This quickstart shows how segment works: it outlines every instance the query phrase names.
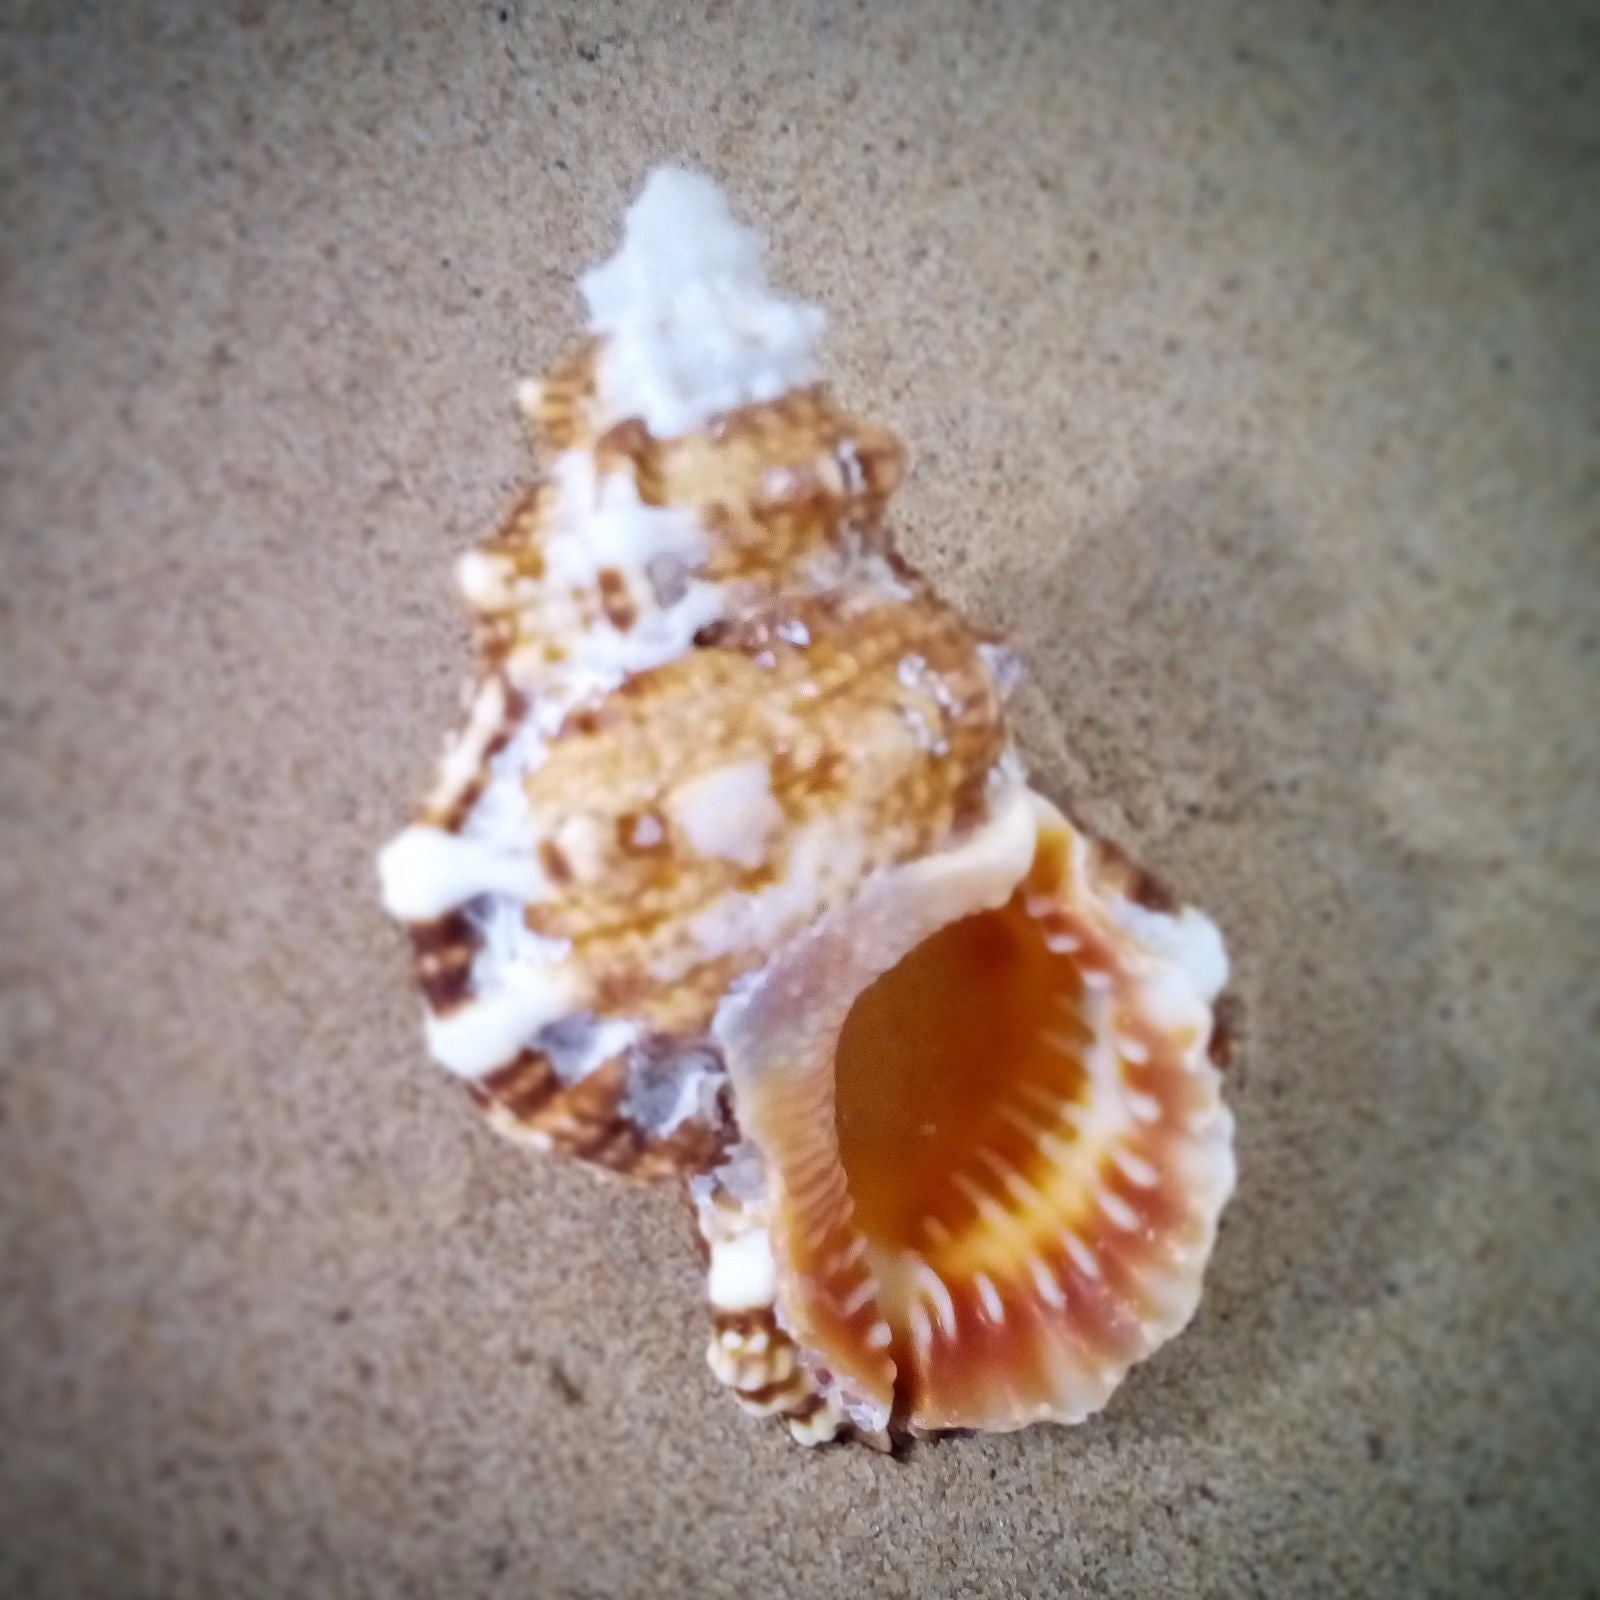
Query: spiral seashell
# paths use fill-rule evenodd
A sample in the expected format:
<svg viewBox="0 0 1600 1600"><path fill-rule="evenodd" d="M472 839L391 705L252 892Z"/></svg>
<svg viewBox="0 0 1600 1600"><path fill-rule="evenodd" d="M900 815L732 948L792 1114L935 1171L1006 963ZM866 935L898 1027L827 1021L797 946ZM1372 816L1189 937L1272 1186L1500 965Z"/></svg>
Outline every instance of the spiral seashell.
<svg viewBox="0 0 1600 1600"><path fill-rule="evenodd" d="M1232 1128L1210 1052L1227 957L1208 920L1158 901L1139 872L1030 789L1004 723L1010 656L966 625L892 549L883 515L904 463L894 436L841 410L816 377L820 314L767 288L758 245L707 179L667 168L645 186L617 257L584 279L592 337L520 398L545 470L502 528L457 564L480 664L465 718L416 817L379 857L385 906L409 928L430 1050L504 1134L636 1177L687 1177L708 1265L712 1371L752 1415L781 1417L799 1441L1079 1420L1103 1406L1124 1373L1188 1322L1233 1177Z"/></svg>

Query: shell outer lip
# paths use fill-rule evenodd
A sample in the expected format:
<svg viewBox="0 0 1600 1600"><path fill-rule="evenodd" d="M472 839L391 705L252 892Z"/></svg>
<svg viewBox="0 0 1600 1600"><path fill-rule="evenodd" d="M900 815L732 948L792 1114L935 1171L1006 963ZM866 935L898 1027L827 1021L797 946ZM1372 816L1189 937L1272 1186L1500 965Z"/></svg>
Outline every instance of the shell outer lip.
<svg viewBox="0 0 1600 1600"><path fill-rule="evenodd" d="M917 1432L969 1427L1003 1431L1039 1420L1078 1421L1102 1407L1128 1369L1180 1331L1194 1314L1219 1215L1233 1189L1232 1116L1220 1100L1220 1078L1209 1056L1212 994L1203 995L1169 960L1143 945L1116 923L1117 884L1096 881L1097 862L1088 840L1042 797L1027 794L1030 835L1052 831L1070 840L1070 897L1058 931L1089 946L1108 969L1112 996L1165 996L1171 1039L1158 1034L1158 1058L1118 1067L1183 1102L1193 1127L1178 1136L1176 1166L1153 1169L1137 1128L1108 1145L1106 1214L1067 1247L1047 1234L1026 1259L1038 1291L978 1268L964 1281L926 1269L939 1294L911 1311L912 1340L901 1329L888 1362L864 1344L863 1331L881 1324L886 1280L874 1280L874 1294L846 1301L865 1316L852 1322L820 1307L818 1284L838 1303L844 1286L829 1283L824 1252L845 1260L857 1239L832 1120L831 1048L850 1006L870 981L928 936L907 909L906 878L890 875L794 944L720 1011L716 1031L728 1062L742 1129L768 1162L780 1317L796 1336L865 1391L894 1403L896 1424ZM974 1326L992 1342L1007 1317L1024 1323L1034 1368L1061 1368L1068 1343L1083 1341L1072 1316L1090 1315L1100 1343L1072 1379L1013 1386L1003 1370L973 1379L990 1400L963 1402L957 1355L944 1362L950 1381L939 1381L937 1369L956 1326ZM1144 1203L1135 1180L1176 1196L1172 1240L1182 1237L1185 1265L1173 1268L1156 1248L1130 1245L1118 1228L1131 1226L1132 1206ZM1013 863L979 895L961 900L946 921L997 905L1030 874ZM792 1137L785 1120L797 1114L808 1121L804 1139ZM1053 1318L1059 1300L1085 1309ZM813 986L834 988L827 1001L816 1001Z"/></svg>

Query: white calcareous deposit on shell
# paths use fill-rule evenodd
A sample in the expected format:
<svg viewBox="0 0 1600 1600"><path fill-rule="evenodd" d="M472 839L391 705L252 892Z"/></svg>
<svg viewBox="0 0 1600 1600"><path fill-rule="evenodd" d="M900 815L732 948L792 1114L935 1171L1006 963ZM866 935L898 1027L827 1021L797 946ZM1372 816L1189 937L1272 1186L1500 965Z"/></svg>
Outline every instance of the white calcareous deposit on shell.
<svg viewBox="0 0 1600 1600"><path fill-rule="evenodd" d="M673 790L667 801L669 816L682 832L690 848L708 856L719 856L753 869L761 864L768 840L782 821L782 812L770 789L770 767L760 759L741 762L702 774Z"/></svg>
<svg viewBox="0 0 1600 1600"><path fill-rule="evenodd" d="M378 856L383 906L409 929L429 1051L506 1135L636 1177L686 1177L707 1256L711 1370L751 1415L781 1418L799 1442L1082 1419L1191 1316L1233 1174L1232 1129L1213 1056L1214 1006L1229 972L1221 934L1198 910L1168 905L1138 872L1031 789L1003 711L1020 669L1012 648L975 632L894 549L884 518L904 460L894 435L845 411L818 380L822 313L771 287L761 240L704 175L665 167L644 184L614 256L581 279L590 333L572 355L518 393L540 450L541 474L500 528L457 562L457 587L473 619L478 672L422 807Z"/></svg>
<svg viewBox="0 0 1600 1600"><path fill-rule="evenodd" d="M754 403L771 401L818 378L815 350L826 322L822 310L775 294L767 282L762 239L734 219L727 197L709 177L666 166L653 173L627 216L623 243L614 257L582 277L580 288L589 309L591 329L605 340L597 371L601 418L610 422L638 416L656 438L673 438L706 426L717 415Z"/></svg>

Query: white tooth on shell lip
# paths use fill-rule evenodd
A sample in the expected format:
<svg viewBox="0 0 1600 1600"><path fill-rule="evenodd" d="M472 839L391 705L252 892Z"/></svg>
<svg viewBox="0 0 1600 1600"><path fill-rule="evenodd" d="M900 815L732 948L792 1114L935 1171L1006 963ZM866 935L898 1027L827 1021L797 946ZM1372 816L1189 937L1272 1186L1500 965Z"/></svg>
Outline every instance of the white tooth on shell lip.
<svg viewBox="0 0 1600 1600"><path fill-rule="evenodd" d="M1141 1092L1131 1091L1125 1094L1125 1102L1132 1116L1142 1123L1153 1123L1159 1120L1161 1115L1161 1104L1155 1097Z"/></svg>
<svg viewBox="0 0 1600 1600"><path fill-rule="evenodd" d="M1066 1231L1062 1236L1062 1242L1075 1267L1087 1278L1097 1280L1103 1275L1098 1261L1079 1237L1071 1231Z"/></svg>
<svg viewBox="0 0 1600 1600"><path fill-rule="evenodd" d="M974 1275L973 1283L977 1290L985 1312L991 1322L999 1323L1005 1320L1005 1311L994 1282L986 1273L980 1271Z"/></svg>
<svg viewBox="0 0 1600 1600"><path fill-rule="evenodd" d="M1159 1174L1156 1168L1146 1159L1128 1150L1118 1150L1114 1157L1115 1163L1127 1179L1137 1187L1146 1189L1154 1187L1159 1180Z"/></svg>
<svg viewBox="0 0 1600 1600"><path fill-rule="evenodd" d="M1060 1310L1066 1306L1066 1298L1058 1281L1045 1263L1036 1256L1030 1260L1030 1269L1034 1284L1041 1300L1051 1309Z"/></svg>

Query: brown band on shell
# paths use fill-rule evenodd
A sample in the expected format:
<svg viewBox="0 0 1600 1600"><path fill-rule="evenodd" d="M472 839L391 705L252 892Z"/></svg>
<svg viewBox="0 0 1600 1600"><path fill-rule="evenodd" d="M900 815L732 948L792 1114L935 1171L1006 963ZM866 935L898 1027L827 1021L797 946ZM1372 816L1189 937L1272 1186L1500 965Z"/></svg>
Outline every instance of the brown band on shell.
<svg viewBox="0 0 1600 1600"><path fill-rule="evenodd" d="M505 660L517 643L518 630L515 618L509 614L479 615L473 626L473 642L479 656L486 664L498 665Z"/></svg>
<svg viewBox="0 0 1600 1600"><path fill-rule="evenodd" d="M445 1015L456 1009L467 999L471 984L471 966L477 947L476 935L464 912L457 911L430 922L409 924L408 929L413 951L413 967L418 985L430 1009L437 1015Z"/></svg>
<svg viewBox="0 0 1600 1600"><path fill-rule="evenodd" d="M570 884L574 876L571 864L561 846L554 839L546 838L540 840L536 853L541 868L552 883L559 886Z"/></svg>
<svg viewBox="0 0 1600 1600"><path fill-rule="evenodd" d="M807 1421L823 1408L826 1403L820 1394L813 1389L803 1393L792 1406L786 1407L783 1414L786 1418L801 1422Z"/></svg>
<svg viewBox="0 0 1600 1600"><path fill-rule="evenodd" d="M491 763L505 748L528 713L527 699L492 666L483 675L467 718L469 728L475 715L478 697L492 684L497 685L503 697L503 711L494 732L485 740L481 754L471 778L437 812L425 810L418 820L449 832L459 832L486 788Z"/></svg>
<svg viewBox="0 0 1600 1600"><path fill-rule="evenodd" d="M1243 1002L1237 995L1225 992L1215 1001L1211 1037L1208 1049L1212 1063L1222 1071L1233 1066L1243 1030L1244 1016Z"/></svg>
<svg viewBox="0 0 1600 1600"><path fill-rule="evenodd" d="M712 1308L711 1364L719 1379L727 1385L742 1408L759 1417L777 1417L798 1424L808 1423L829 1406L813 1375L805 1367L799 1347L778 1322L771 1307L736 1313ZM830 1426L827 1437L849 1431L841 1416Z"/></svg>
<svg viewBox="0 0 1600 1600"><path fill-rule="evenodd" d="M540 385L530 420L535 429L537 441L546 451L557 453L577 447L587 437L596 387L597 340L586 341L558 365Z"/></svg>
<svg viewBox="0 0 1600 1600"><path fill-rule="evenodd" d="M534 1125L540 1114L561 1091L561 1081L545 1055L525 1048L511 1063L487 1075L475 1088L525 1124Z"/></svg>
<svg viewBox="0 0 1600 1600"><path fill-rule="evenodd" d="M771 1308L754 1310L732 1311L713 1307L712 1322L718 1333L731 1333L742 1341L759 1332L770 1334L778 1331ZM702 1236L697 1234L702 1250L702 1266L709 1265L710 1248Z"/></svg>
<svg viewBox="0 0 1600 1600"><path fill-rule="evenodd" d="M618 1055L575 1082L564 1082L541 1052L524 1050L515 1061L469 1086L471 1097L498 1130L516 1137L533 1138L550 1148L622 1174L641 1179L652 1179L708 1169L720 1158L730 1139L729 1131L691 1118L664 1138L652 1135L622 1113L628 1089L626 1062Z"/></svg>
<svg viewBox="0 0 1600 1600"><path fill-rule="evenodd" d="M1107 891L1117 893L1149 910L1170 914L1179 910L1179 901L1161 880L1137 863L1126 849L1114 841L1097 837L1091 849L1091 870Z"/></svg>
<svg viewBox="0 0 1600 1600"><path fill-rule="evenodd" d="M641 1178L652 1179L671 1175L678 1176L710 1170L723 1158L735 1135L731 1128L690 1120L663 1140L644 1144L632 1173Z"/></svg>
<svg viewBox="0 0 1600 1600"><path fill-rule="evenodd" d="M616 424L599 437L595 445L596 466L600 473L622 471L633 480L642 503L659 507L668 503L664 487L661 461L663 445L651 435L642 420L634 418Z"/></svg>
<svg viewBox="0 0 1600 1600"><path fill-rule="evenodd" d="M638 609L630 595L626 579L619 570L607 567L598 572L598 583L601 605L608 620L620 633L631 630L638 618Z"/></svg>
<svg viewBox="0 0 1600 1600"><path fill-rule="evenodd" d="M539 542L541 530L557 498L556 486L549 478L541 478L525 489L514 503L496 533L477 547L484 552L503 557L510 562L517 576L535 580L543 578L546 570L545 559Z"/></svg>

